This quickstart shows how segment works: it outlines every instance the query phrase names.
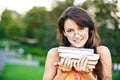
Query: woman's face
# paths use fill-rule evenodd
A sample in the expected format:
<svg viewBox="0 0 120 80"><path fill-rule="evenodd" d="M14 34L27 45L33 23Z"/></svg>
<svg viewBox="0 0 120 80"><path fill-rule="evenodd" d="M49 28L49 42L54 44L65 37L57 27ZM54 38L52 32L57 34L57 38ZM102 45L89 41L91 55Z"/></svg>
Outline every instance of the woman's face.
<svg viewBox="0 0 120 80"><path fill-rule="evenodd" d="M71 46L76 47L82 47L83 48L88 39L89 35L88 37L88 31L89 31L87 27L79 27L73 20L69 19L68 18L65 22L64 27L64 32L63 32L65 36L66 36L68 40L71 44Z"/></svg>

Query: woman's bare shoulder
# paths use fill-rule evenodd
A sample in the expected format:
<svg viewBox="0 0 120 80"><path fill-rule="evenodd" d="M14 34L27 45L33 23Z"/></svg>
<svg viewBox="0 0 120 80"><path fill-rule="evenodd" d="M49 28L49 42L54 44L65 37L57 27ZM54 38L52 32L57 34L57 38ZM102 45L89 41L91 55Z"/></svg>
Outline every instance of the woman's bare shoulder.
<svg viewBox="0 0 120 80"><path fill-rule="evenodd" d="M97 49L98 52L104 52L109 51L109 48L105 46L98 46Z"/></svg>
<svg viewBox="0 0 120 80"><path fill-rule="evenodd" d="M110 52L109 48L105 46L98 46L97 49L97 53L100 54L101 57L107 57L111 55Z"/></svg>
<svg viewBox="0 0 120 80"><path fill-rule="evenodd" d="M108 47L104 46L98 46L97 48L97 52L100 56L100 60L102 64L103 68L103 80L112 80L112 64L110 51Z"/></svg>
<svg viewBox="0 0 120 80"><path fill-rule="evenodd" d="M48 56L58 56L58 48L56 46L55 48L51 48L48 52Z"/></svg>

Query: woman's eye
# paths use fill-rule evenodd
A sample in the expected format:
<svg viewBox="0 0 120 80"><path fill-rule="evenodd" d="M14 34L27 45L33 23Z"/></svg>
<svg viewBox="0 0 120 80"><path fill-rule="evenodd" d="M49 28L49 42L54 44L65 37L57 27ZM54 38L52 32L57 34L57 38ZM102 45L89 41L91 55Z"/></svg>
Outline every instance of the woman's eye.
<svg viewBox="0 0 120 80"><path fill-rule="evenodd" d="M83 30L84 28L85 27L80 27L80 30Z"/></svg>
<svg viewBox="0 0 120 80"><path fill-rule="evenodd" d="M67 32L73 32L73 30L67 30Z"/></svg>

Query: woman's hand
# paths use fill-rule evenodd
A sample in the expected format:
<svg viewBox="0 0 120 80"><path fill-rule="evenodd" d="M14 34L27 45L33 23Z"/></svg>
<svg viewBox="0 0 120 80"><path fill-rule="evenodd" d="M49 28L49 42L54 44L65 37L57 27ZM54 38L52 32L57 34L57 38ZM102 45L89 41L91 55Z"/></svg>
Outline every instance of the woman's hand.
<svg viewBox="0 0 120 80"><path fill-rule="evenodd" d="M57 68L63 72L67 72L71 71L72 67L72 62L71 58L67 57L63 57L65 58L61 58L59 62L55 62L55 66L57 66Z"/></svg>
<svg viewBox="0 0 120 80"><path fill-rule="evenodd" d="M95 68L95 65L98 63L95 61L96 62L88 61L88 57L86 56L83 57L78 60L75 60L73 63L73 68L74 66L75 70L81 73L89 73L93 71L93 68ZM92 64L91 65L91 63L92 63Z"/></svg>

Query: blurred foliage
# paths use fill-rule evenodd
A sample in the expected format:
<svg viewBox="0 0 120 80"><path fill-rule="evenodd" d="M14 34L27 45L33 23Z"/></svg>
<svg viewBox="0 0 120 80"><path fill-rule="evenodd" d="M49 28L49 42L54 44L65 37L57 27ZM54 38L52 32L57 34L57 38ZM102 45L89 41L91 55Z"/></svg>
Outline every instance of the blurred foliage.
<svg viewBox="0 0 120 80"><path fill-rule="evenodd" d="M120 56L116 56L118 57L114 56L116 57L112 56L112 63L120 63Z"/></svg>
<svg viewBox="0 0 120 80"><path fill-rule="evenodd" d="M46 56L47 52L46 50L41 49L37 47L31 47L27 46L29 47L24 47L25 52L24 53L25 55L30 54L40 56Z"/></svg>
<svg viewBox="0 0 120 80"><path fill-rule="evenodd" d="M0 36L0 38L5 38L5 28L1 23L0 21L0 34L3 34L1 35Z"/></svg>
<svg viewBox="0 0 120 80"><path fill-rule="evenodd" d="M64 0L66 1L55 0L54 4L53 2L54 5L52 5L53 8L51 12L52 16L52 19L56 22L58 18L61 14L67 7L75 5L74 4L74 0Z"/></svg>
<svg viewBox="0 0 120 80"><path fill-rule="evenodd" d="M40 48L43 50L49 50L49 49L58 45L56 39L57 24L57 20L60 15L64 10L65 9L70 6L77 6L86 9L93 19L95 19L96 25L101 38L101 44L108 46L110 49L112 56L120 56L119 51L120 53L120 48L119 50L120 44L119 45L120 36L119 38L120 33L120 29L118 25L120 24L119 16L116 14L120 11L119 10L117 6L118 1L116 0L87 0L82 3L76 5L74 4L74 0L64 0L66 1L55 0L53 3L51 11L47 11L45 7L34 7L30 10L24 15L21 15L14 11L7 10L7 9L3 12L1 16L0 27L0 38L7 38L10 40L16 40L20 41L23 38L30 38L35 39L38 41L37 44L33 45L31 45L32 47L25 48L26 52L26 53L37 54L45 56L48 53L43 52L42 53L42 54L39 52L41 52ZM39 48L36 48L37 47Z"/></svg>
<svg viewBox="0 0 120 80"><path fill-rule="evenodd" d="M25 30L25 24L24 24L20 15L14 11L11 11L6 9L2 14L1 19L0 26L0 30L1 32L0 33L2 33L1 39L3 36L3 38L7 38L11 40L14 39L18 39L24 36L25 32L24 34Z"/></svg>
<svg viewBox="0 0 120 80"><path fill-rule="evenodd" d="M110 47L110 49L112 56L117 56L115 57L120 56L119 51L120 53L120 48L119 50L120 46L119 42L120 38L119 36L120 34L120 30L116 29L118 30L114 29L115 30L109 29L103 25L104 26L99 27L98 30L101 38L101 42L102 44L107 46L109 49Z"/></svg>
<svg viewBox="0 0 120 80"><path fill-rule="evenodd" d="M39 40L38 45L42 48L46 49L47 47L47 49L54 46L54 44L56 41L55 37L56 29L55 22L52 21L50 16L50 12L48 11L43 7L34 7L29 11L27 12L25 17L24 20L26 22L27 28L26 33L26 37L31 38L37 38L35 39ZM48 44L50 45L45 45Z"/></svg>
<svg viewBox="0 0 120 80"><path fill-rule="evenodd" d="M34 38L34 34L33 36L34 32L34 30L39 29L42 25L46 24L47 21L45 21L49 19L46 19L50 17L47 15L49 15L45 8L43 7L33 7L31 10L26 13L24 20L27 25L26 37ZM43 17L43 15L44 15L44 16Z"/></svg>

